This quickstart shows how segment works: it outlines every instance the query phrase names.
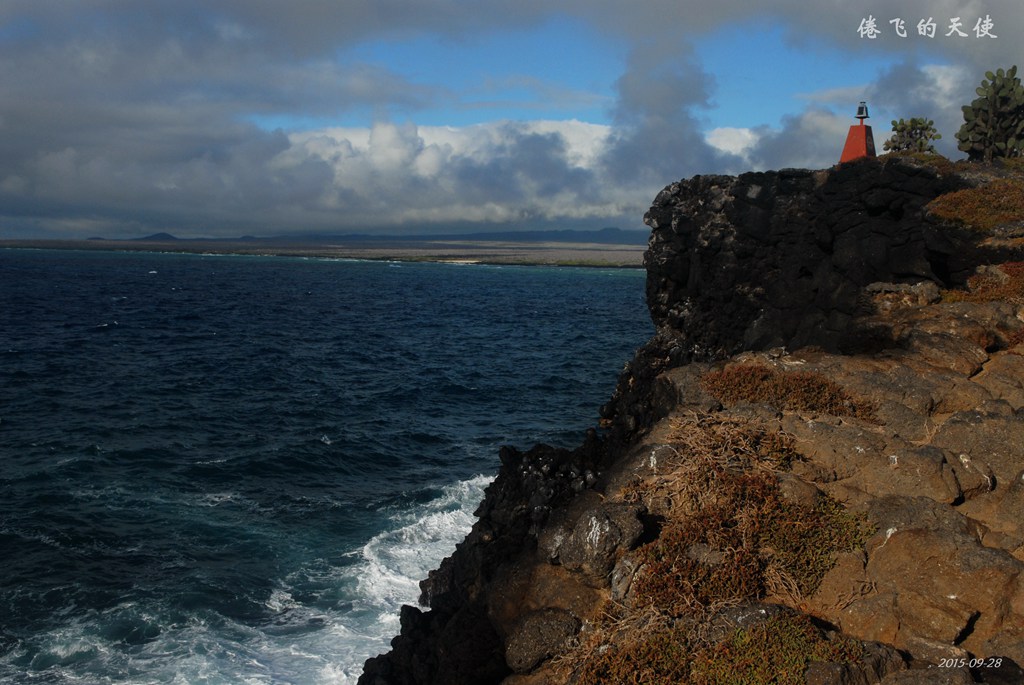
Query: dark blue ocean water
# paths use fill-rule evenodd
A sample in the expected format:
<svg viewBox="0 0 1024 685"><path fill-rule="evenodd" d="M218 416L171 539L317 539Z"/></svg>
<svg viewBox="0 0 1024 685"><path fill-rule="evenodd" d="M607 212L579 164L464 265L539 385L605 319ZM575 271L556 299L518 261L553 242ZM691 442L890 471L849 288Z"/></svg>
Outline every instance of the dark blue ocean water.
<svg viewBox="0 0 1024 685"><path fill-rule="evenodd" d="M353 683L365 659L383 650L398 627L398 607L416 601L419 581L468 531L474 509L496 468L500 444L576 446L611 393L618 370L650 333L640 270L468 266L169 254L0 250L0 683Z"/></svg>

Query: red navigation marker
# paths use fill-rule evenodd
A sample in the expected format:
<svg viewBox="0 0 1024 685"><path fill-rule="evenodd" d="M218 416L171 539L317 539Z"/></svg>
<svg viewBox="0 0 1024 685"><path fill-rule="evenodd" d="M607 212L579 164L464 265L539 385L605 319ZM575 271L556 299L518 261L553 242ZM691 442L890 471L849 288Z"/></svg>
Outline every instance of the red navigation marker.
<svg viewBox="0 0 1024 685"><path fill-rule="evenodd" d="M865 157L876 157L875 149L871 126L865 125L864 120L869 117L866 103L862 101L859 105L856 116L859 121L859 125L854 125L850 127L841 157L840 164Z"/></svg>

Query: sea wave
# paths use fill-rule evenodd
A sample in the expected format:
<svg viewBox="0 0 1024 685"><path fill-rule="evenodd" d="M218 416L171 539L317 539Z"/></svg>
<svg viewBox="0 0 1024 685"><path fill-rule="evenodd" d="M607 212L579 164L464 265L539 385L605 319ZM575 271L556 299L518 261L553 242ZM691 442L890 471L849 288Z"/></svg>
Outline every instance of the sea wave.
<svg viewBox="0 0 1024 685"><path fill-rule="evenodd" d="M419 582L448 555L470 530L474 519L473 514L492 478L481 475L442 487L435 497L410 510L397 511L390 517L391 525L360 548L349 553L350 565L306 569L289 580L288 584L272 593L269 603L280 608L279 619L293 613L305 614L310 608L297 603L296 596L319 589L321 602L330 600L337 588L353 587L357 590L344 592L342 601L323 617L323 628L293 640L294 651L287 656L292 663L309 655L303 669L312 679L309 683L328 682L344 685L356 682L366 658L386 650L390 640L399 630L398 615L402 604L417 605L419 597ZM292 615L288 620L301 620Z"/></svg>
<svg viewBox="0 0 1024 685"><path fill-rule="evenodd" d="M201 257L187 255L0 251L0 355L0 462L0 559L0 683L25 683L291 683L295 685L355 682L365 659L386 649L398 626L400 606L417 602L420 582L465 535L488 482L501 444L577 444L610 391L623 359L645 338L641 277L594 278L599 272L407 264L395 270L379 263ZM111 323L97 335L90 326Z"/></svg>
<svg viewBox="0 0 1024 685"><path fill-rule="evenodd" d="M0 683L44 682L51 683L206 683L210 685L242 683L287 683L305 685L356 683L366 657L386 650L390 639L398 630L398 615L401 605L418 603L419 581L449 553L471 528L474 511L491 479L482 475L435 489L435 496L414 509L394 512L390 526L362 546L333 561L318 560L278 581L263 601L264 616L255 624L163 598L153 604L137 600L121 601L102 611L87 612L40 635L30 644L15 639L0 659ZM234 498L230 493L216 493L201 503L215 507Z"/></svg>

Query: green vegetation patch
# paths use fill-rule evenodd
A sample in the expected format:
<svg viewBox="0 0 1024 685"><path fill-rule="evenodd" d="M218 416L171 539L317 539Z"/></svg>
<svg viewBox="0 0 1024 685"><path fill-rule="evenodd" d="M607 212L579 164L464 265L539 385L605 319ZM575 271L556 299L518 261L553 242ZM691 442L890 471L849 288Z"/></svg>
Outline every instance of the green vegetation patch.
<svg viewBox="0 0 1024 685"><path fill-rule="evenodd" d="M978 232L987 233L1000 226L1024 223L1024 180L1017 178L999 178L979 187L960 190L944 194L933 200L927 207L931 214Z"/></svg>
<svg viewBox="0 0 1024 685"><path fill-rule="evenodd" d="M681 623L659 626L643 636L642 640L619 642L594 650L585 670L578 674L577 685L678 685L685 682L694 685L803 685L806 668L811 662L857 663L864 655L862 646L856 641L837 635L827 636L804 614L781 614L749 628L738 628L717 645L711 646L693 640Z"/></svg>
<svg viewBox="0 0 1024 685"><path fill-rule="evenodd" d="M892 120L892 135L883 145L884 150L900 152L904 151L925 154L935 154L935 148L932 142L943 138L934 127L934 121L923 117L919 118L914 117L908 120L902 118L898 120Z"/></svg>
<svg viewBox="0 0 1024 685"><path fill-rule="evenodd" d="M964 123L956 135L959 149L967 153L969 160L975 162L983 160L989 162L997 158L1014 158L1024 155L1024 86L1017 75L1017 65L1005 70L999 69L995 72L987 72L976 92L979 97L961 108L964 116Z"/></svg>
<svg viewBox="0 0 1024 685"><path fill-rule="evenodd" d="M812 508L777 498L771 503L776 508L765 520L760 539L763 554L770 554L773 561L786 579L794 583L798 594L806 597L816 591L825 575L834 566L836 553L861 549L874 531L864 518L850 513L837 501L829 497L821 497Z"/></svg>
<svg viewBox="0 0 1024 685"><path fill-rule="evenodd" d="M839 636L827 639L806 615L779 615L748 629L738 629L728 638L713 648L698 653L694 658L688 682L694 685L763 685L770 682L779 685L804 685L804 671L811 662L854 663L863 657L863 648L858 642Z"/></svg>
<svg viewBox="0 0 1024 685"><path fill-rule="evenodd" d="M821 374L801 371L785 372L767 366L741 364L706 373L700 380L701 388L727 405L744 402L768 404L776 409L809 412L817 412L839 416L850 416L870 420L874 418L874 407L868 402L855 399L839 386Z"/></svg>

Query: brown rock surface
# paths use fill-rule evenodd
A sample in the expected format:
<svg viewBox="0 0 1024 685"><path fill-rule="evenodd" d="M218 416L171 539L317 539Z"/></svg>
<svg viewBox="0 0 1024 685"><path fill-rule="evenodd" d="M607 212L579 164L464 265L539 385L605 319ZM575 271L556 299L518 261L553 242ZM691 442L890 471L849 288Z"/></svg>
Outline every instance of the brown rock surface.
<svg viewBox="0 0 1024 685"><path fill-rule="evenodd" d="M602 409L608 436L593 435L575 452L539 447L502 451L502 467L466 540L423 585L432 610L404 612L392 652L368 662L361 684L707 682L723 667L754 669L777 657L789 684L798 673L805 685L1024 683L1024 309L1019 302L940 301L937 286L959 285L987 254L977 239L928 220L924 207L934 196L965 181L896 162L805 173L799 169L738 177L697 177L661 192L649 216L648 300L659 331L624 370L614 399ZM709 371L767 367L792 388L792 398L730 400L726 403L702 381ZM758 624L782 616L803 618L762 635L755 642L789 639L760 654L750 639Z"/></svg>
<svg viewBox="0 0 1024 685"><path fill-rule="evenodd" d="M803 349L780 357L775 354L741 355L743 362L820 372L877 406L875 419L867 420L788 410L777 412L774 422L792 437L802 457L782 483L794 476L866 514L877 529L863 553L842 555L803 607L856 638L893 645L914 662L937 664L952 657L1002 657L1024 664L1024 554L1024 417L1010 401L1022 380L1017 350L985 351L1002 330L1021 329L1021 313L1010 307L933 304L896 307L865 324L888 327L897 346L868 356L827 354ZM883 682L974 682L966 670L936 669L892 677ZM704 397L691 388L677 390L681 409L698 408ZM674 370L666 374L673 383L694 382L691 372ZM909 343L902 330L921 323ZM815 673L827 673L826 666L816 666ZM964 337L950 336L949 330L959 330Z"/></svg>

